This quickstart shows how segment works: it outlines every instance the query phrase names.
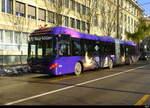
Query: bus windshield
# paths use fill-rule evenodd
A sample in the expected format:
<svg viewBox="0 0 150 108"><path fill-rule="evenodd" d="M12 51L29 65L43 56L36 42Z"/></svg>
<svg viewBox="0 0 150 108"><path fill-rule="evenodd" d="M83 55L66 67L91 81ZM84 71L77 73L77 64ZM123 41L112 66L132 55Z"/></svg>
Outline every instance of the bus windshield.
<svg viewBox="0 0 150 108"><path fill-rule="evenodd" d="M47 40L33 41L29 42L29 58L36 58L41 59L55 57L56 55L56 39L49 39L51 40Z"/></svg>

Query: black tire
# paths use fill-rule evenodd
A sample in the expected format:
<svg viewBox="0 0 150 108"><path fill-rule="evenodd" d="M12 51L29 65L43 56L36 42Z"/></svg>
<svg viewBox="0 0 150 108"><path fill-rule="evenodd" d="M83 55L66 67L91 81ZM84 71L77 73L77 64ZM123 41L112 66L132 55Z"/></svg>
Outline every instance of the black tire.
<svg viewBox="0 0 150 108"><path fill-rule="evenodd" d="M83 67L81 63L79 62L78 61L75 65L75 70L74 74L76 75L80 75L83 71Z"/></svg>
<svg viewBox="0 0 150 108"><path fill-rule="evenodd" d="M126 63L126 65L131 65L132 63L132 59L131 58L127 58Z"/></svg>

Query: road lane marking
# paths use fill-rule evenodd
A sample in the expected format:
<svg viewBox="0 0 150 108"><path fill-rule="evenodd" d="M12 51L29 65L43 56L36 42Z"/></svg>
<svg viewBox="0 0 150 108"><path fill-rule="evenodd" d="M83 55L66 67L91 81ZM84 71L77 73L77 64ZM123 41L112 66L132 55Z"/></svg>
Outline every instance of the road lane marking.
<svg viewBox="0 0 150 108"><path fill-rule="evenodd" d="M145 95L134 105L143 105L143 104L147 99L148 101L148 99L150 96L150 95Z"/></svg>
<svg viewBox="0 0 150 108"><path fill-rule="evenodd" d="M64 80L72 79L80 77L82 75L77 76L73 75L75 76L64 76L56 78L53 78L46 81L46 82L51 82L49 83L58 82ZM34 78L30 80L29 81L29 82L40 81L41 82L45 82L45 80L42 79L41 81L39 78Z"/></svg>
<svg viewBox="0 0 150 108"><path fill-rule="evenodd" d="M128 72L136 70L142 68L146 66L147 66L149 65L146 65L142 66L132 69L124 71L114 74L99 78L92 80L91 80L81 83L70 86L55 90L48 92L33 96L21 99L11 102L4 104L5 105L11 105L19 103L33 99L47 95L48 95L58 92L62 91L76 87L80 87L79 86L94 82L108 78L120 75L125 73L129 73Z"/></svg>
<svg viewBox="0 0 150 108"><path fill-rule="evenodd" d="M49 80L51 82L56 82L69 79L77 78L81 76L81 75L77 76L72 76L62 77L57 79Z"/></svg>

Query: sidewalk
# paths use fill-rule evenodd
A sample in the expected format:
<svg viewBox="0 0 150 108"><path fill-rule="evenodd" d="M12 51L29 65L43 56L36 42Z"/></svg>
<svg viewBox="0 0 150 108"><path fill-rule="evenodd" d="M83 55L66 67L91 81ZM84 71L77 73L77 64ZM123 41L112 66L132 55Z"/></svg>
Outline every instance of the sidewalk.
<svg viewBox="0 0 150 108"><path fill-rule="evenodd" d="M11 76L24 74L29 73L27 65L19 65L15 66L8 66L0 67L0 76Z"/></svg>

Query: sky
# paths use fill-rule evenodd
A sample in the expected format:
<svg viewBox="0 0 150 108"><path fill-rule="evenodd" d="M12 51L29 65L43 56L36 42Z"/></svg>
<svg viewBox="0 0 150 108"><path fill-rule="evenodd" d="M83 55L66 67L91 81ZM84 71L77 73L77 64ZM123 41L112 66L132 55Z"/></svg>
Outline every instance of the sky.
<svg viewBox="0 0 150 108"><path fill-rule="evenodd" d="M144 9L144 13L147 13L145 14L150 15L150 0L137 0L137 1L142 8Z"/></svg>

